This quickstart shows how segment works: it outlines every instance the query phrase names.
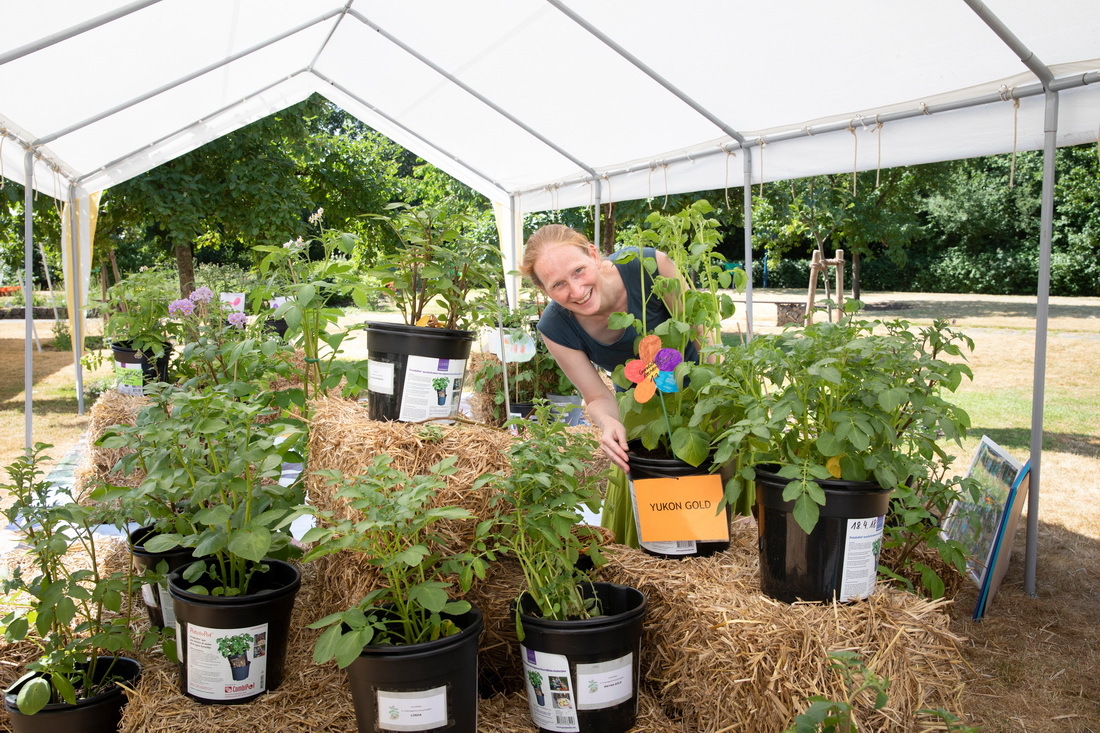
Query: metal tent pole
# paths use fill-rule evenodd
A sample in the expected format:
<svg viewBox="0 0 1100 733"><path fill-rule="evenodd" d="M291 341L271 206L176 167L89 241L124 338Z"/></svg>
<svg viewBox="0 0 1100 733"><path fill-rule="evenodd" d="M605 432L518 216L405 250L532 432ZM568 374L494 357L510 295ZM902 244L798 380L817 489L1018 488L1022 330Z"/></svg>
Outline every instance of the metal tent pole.
<svg viewBox="0 0 1100 733"><path fill-rule="evenodd" d="M1031 437L1030 441L1031 473L1029 486L1025 568L1025 592L1032 596L1036 596L1037 542L1045 389L1049 304L1050 274L1058 114L1058 92L1047 92L1044 122L1044 158L1041 209L1040 250L1036 312L1036 329L1033 388Z"/></svg>
<svg viewBox="0 0 1100 733"><path fill-rule="evenodd" d="M743 149L744 156L743 165L743 192L743 210L745 234L744 239L745 266L748 277L746 288L746 306L747 338L751 339L753 335L753 311L752 252L752 174L751 166L752 157L750 148Z"/></svg>
<svg viewBox="0 0 1100 733"><path fill-rule="evenodd" d="M76 205L75 184L70 183L69 190L70 222L70 277L72 282L74 314L69 314L73 325L73 349L78 409L78 415L85 414L82 365L81 360L84 342L83 331L82 306L83 302L82 295L83 278L77 225L79 220Z"/></svg>
<svg viewBox="0 0 1100 733"><path fill-rule="evenodd" d="M31 346L34 335L33 310L33 285L32 280L33 258L33 195L34 153L33 148L27 148L24 158L25 179L24 186L24 272L25 334L24 384L25 390L24 404L25 414L25 447L28 451L32 448L33 368L33 351Z"/></svg>

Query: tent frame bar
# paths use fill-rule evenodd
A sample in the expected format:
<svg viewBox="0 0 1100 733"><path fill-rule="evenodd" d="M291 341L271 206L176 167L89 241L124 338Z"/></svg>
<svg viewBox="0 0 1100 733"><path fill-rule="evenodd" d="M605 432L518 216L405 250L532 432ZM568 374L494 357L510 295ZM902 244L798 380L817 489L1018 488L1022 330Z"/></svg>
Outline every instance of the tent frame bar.
<svg viewBox="0 0 1100 733"><path fill-rule="evenodd" d="M74 37L157 3L162 0L137 0L137 1L44 37L0 55L0 66Z"/></svg>
<svg viewBox="0 0 1100 733"><path fill-rule="evenodd" d="M618 176L668 164L692 161L722 153L731 154L738 149L747 150L757 146L827 133L845 131L861 123L885 123L1006 101L1000 93L992 93L966 99L886 113L858 115L817 125L781 131L746 140L742 143L716 142L713 147L673 155L602 172L601 177ZM1100 70L1054 78L1050 84L1051 90L1058 91L1076 88L1100 82ZM593 180L588 176L576 176L517 189L513 192L518 195L542 191L550 187L583 184ZM1040 95L1047 91L1041 83L1035 82L1012 89L1012 98L1017 99Z"/></svg>
<svg viewBox="0 0 1100 733"><path fill-rule="evenodd" d="M226 57L221 60L192 72L120 104L40 138L31 144L35 147L48 144L58 139L157 96L172 90L299 33L311 27L342 13L340 9L330 11L241 51Z"/></svg>
<svg viewBox="0 0 1100 733"><path fill-rule="evenodd" d="M32 448L33 428L33 351L31 346L34 336L33 307L34 295L32 274L33 268L33 218L34 188L33 184L35 151L27 147L24 157L24 172L26 184L24 186L24 318L25 323L24 372L25 447L28 451Z"/></svg>
<svg viewBox="0 0 1100 733"><path fill-rule="evenodd" d="M350 9L349 14L409 55L476 99L481 103L577 166L588 173L593 180L597 179L596 171L578 158L479 92L437 64L372 21L355 9Z"/></svg>
<svg viewBox="0 0 1100 733"><path fill-rule="evenodd" d="M560 0L545 0L587 31L605 45L690 107L734 140L742 143L746 140L740 133L685 93L678 87L659 74L623 47Z"/></svg>

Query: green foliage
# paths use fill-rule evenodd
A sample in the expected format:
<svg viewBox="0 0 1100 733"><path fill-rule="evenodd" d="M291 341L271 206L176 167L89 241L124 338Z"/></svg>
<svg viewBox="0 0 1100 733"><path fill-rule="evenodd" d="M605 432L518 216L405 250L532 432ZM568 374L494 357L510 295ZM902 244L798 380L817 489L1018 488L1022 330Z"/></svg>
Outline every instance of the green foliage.
<svg viewBox="0 0 1100 733"><path fill-rule="evenodd" d="M55 348L61 351L72 351L72 335L69 328L68 321L64 319L58 319L53 326L54 341L53 343Z"/></svg>
<svg viewBox="0 0 1100 733"><path fill-rule="evenodd" d="M173 299L178 298L178 290L174 285L168 272L157 266L134 273L112 286L108 291L106 300L100 308L104 319L104 337L115 344L126 345L153 357L161 356L170 342L178 334L178 323L169 318L168 308Z"/></svg>
<svg viewBox="0 0 1100 733"><path fill-rule="evenodd" d="M643 288L645 304L653 297L662 298L668 307L671 318L652 328L646 322L644 310L640 319L626 313L613 313L608 323L611 328L623 328L633 325L641 337L651 334L660 337L661 345L684 354L690 342L700 348L721 342L721 321L734 315L734 304L726 289L744 286L744 270L726 270L723 257L714 250L720 239L717 229L718 222L708 215L714 210L706 200L699 200L671 216L655 212L647 218L648 229L639 230L633 243L638 247L652 247L668 255L681 275L680 279L659 275L655 258L643 257L641 272L653 277L652 289ZM714 374L709 364L694 364L686 360L675 369L676 390L668 393L659 390L654 397L643 402L637 401L635 387L618 394L619 411L629 440L639 440L648 450L660 447L693 466L698 466L708 459L716 424L696 419L693 414L700 391ZM625 366L615 369L614 379L621 387L633 387L624 374ZM628 255L619 261L624 262L637 255Z"/></svg>
<svg viewBox="0 0 1100 733"><path fill-rule="evenodd" d="M99 694L115 682L102 668L124 652L152 647L160 638L154 629L141 634L132 633L123 602L133 590L133 576L127 571L106 572L96 554L95 528L110 516L71 501L56 501L42 469L50 445L39 443L5 468L9 481L0 485L0 491L14 502L4 512L9 523L22 527L30 569L16 566L2 584L5 606L12 609L0 616L0 629L6 642L33 641L42 655L27 665L28 674L16 700L20 712L33 715L49 703L64 702L70 703ZM91 568L73 568L66 562L69 551L84 551L91 560ZM175 654L170 643L165 652Z"/></svg>
<svg viewBox="0 0 1100 733"><path fill-rule="evenodd" d="M318 471L336 490L336 495L358 513L354 519L336 519L332 512L313 511L321 522L305 534L302 541L315 544L305 557L306 561L340 552L354 552L386 578L386 585L369 593L351 609L331 614L308 626L324 630L314 647L314 660L321 664L334 658L342 669L357 658L365 646L385 644L404 645L430 641L460 632L450 617L466 613L471 607L467 601L449 599L448 591L456 586L463 592L469 589L475 577L483 579L487 566L485 556L492 560L493 552L481 539L489 528L487 524L480 525L472 548L446 555L440 548L448 544L435 525L444 520L471 520L476 518L463 507L432 505L439 490L446 486L444 478L455 473L456 458L449 457L430 468L426 475L410 476L393 468L390 455L378 455L363 475L347 477L334 470Z"/></svg>
<svg viewBox="0 0 1100 733"><path fill-rule="evenodd" d="M872 480L907 497L907 481L930 482L939 462L949 463L949 458L938 443L941 438L959 443L970 423L966 412L943 399L943 391L956 391L964 377L972 378L971 370L961 361L964 349L973 349L972 340L940 321L912 332L908 321L857 321L851 314L861 306L856 300L844 303L849 313L837 323L817 322L805 328L758 336L743 347L726 347L715 368L720 377L729 377L705 387L710 417L728 426L717 440L716 464L741 461L740 481L727 482L727 500L733 503L746 481L755 477L754 464L779 464L781 476L792 479L783 498L795 501L795 517L808 533L816 523L825 497L818 479ZM746 372L756 374L765 382L761 391L747 395L740 391Z"/></svg>
<svg viewBox="0 0 1100 733"><path fill-rule="evenodd" d="M297 450L304 444L305 428L301 422L287 417L266 422L277 410L271 406L273 396L246 383L230 382L198 391L179 385L155 385L150 391L150 404L138 414L135 426L114 426L98 443L107 449L132 448L119 465L127 473L140 468L146 477L133 489L112 488L96 492L97 501L121 500L129 516L140 524L152 524L157 535L144 544L150 552L163 552L179 546L190 548L200 561L190 566L184 574L192 592L229 596L247 594L253 574L266 571L265 557L284 558L294 553L288 525L305 512L300 481L287 487L279 484L283 463L303 461Z"/></svg>
<svg viewBox="0 0 1100 733"><path fill-rule="evenodd" d="M830 661L829 668L841 676L847 696L841 700L833 700L820 696L812 696L807 699L811 704L804 713L796 716L794 725L787 729L786 733L854 733L857 729L854 715L860 695L866 691L874 694L872 710L880 710L886 705L889 680L877 674L866 665L857 653L849 651L835 651L828 654Z"/></svg>
<svg viewBox="0 0 1100 733"><path fill-rule="evenodd" d="M510 473L506 475L488 474L475 481L475 490L488 486L496 490L493 500L497 547L503 553L514 555L524 574L524 595L530 596L543 618L559 620L590 617L595 611L593 599L585 599L577 583L588 579L575 565L582 551L590 556L597 568L605 562L599 551L600 534L582 523L581 505L596 513L601 503L600 474L591 473L587 463L597 446L596 440L588 434L569 432L564 424L554 419L547 402L538 401L533 419L512 419L507 423L521 431L521 439L514 442L509 450ZM519 607L516 603L516 625L520 640L524 638Z"/></svg>
<svg viewBox="0 0 1100 733"><path fill-rule="evenodd" d="M489 317L495 309L495 295L502 272L499 247L484 240L473 240L466 234L472 220L463 212L455 212L443 204L412 207L398 203L388 205L389 214L377 218L388 223L401 242L397 251L380 259L371 275L383 283L384 292L393 298L407 325L425 325L422 320L430 315L427 309L434 303L442 308L442 315L435 319L441 327L471 329L482 323L489 325Z"/></svg>
<svg viewBox="0 0 1100 733"><path fill-rule="evenodd" d="M218 650L222 657L228 658L245 654L252 648L253 638L251 634L238 634L217 638L217 644Z"/></svg>

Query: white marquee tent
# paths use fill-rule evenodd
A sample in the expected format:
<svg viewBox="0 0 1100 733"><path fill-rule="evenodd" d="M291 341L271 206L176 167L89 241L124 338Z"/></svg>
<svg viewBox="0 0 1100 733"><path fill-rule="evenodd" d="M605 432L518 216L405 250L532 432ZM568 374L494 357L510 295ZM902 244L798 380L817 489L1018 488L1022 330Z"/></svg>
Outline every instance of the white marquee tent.
<svg viewBox="0 0 1100 733"><path fill-rule="evenodd" d="M838 172L1043 148L1047 159L1040 265L1032 454L1033 484L1028 533L1028 590L1033 590L1043 392L1054 147L1096 141L1100 121L1100 6L1098 0L908 0L775 0L763 5L724 0L471 0L343 0L42 0L7 4L0 27L0 175L72 205L70 226L84 242L70 253L84 283L88 266L88 197L317 92L483 194L497 204L507 262L515 261L523 213ZM31 321L27 318L27 442L31 441ZM26 249L28 286L34 224L28 216Z"/></svg>

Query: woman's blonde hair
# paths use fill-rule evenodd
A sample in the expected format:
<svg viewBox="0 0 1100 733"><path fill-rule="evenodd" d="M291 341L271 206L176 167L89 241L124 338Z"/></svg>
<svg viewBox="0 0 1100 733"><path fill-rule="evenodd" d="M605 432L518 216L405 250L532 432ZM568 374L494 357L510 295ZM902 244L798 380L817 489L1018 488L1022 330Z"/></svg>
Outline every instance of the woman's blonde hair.
<svg viewBox="0 0 1100 733"><path fill-rule="evenodd" d="M533 233L527 241L519 268L520 273L529 279L540 289L545 289L543 284L535 273L534 268L539 257L547 248L557 245L571 245L588 252L592 244L584 235L565 225L557 224L549 224L542 227Z"/></svg>

